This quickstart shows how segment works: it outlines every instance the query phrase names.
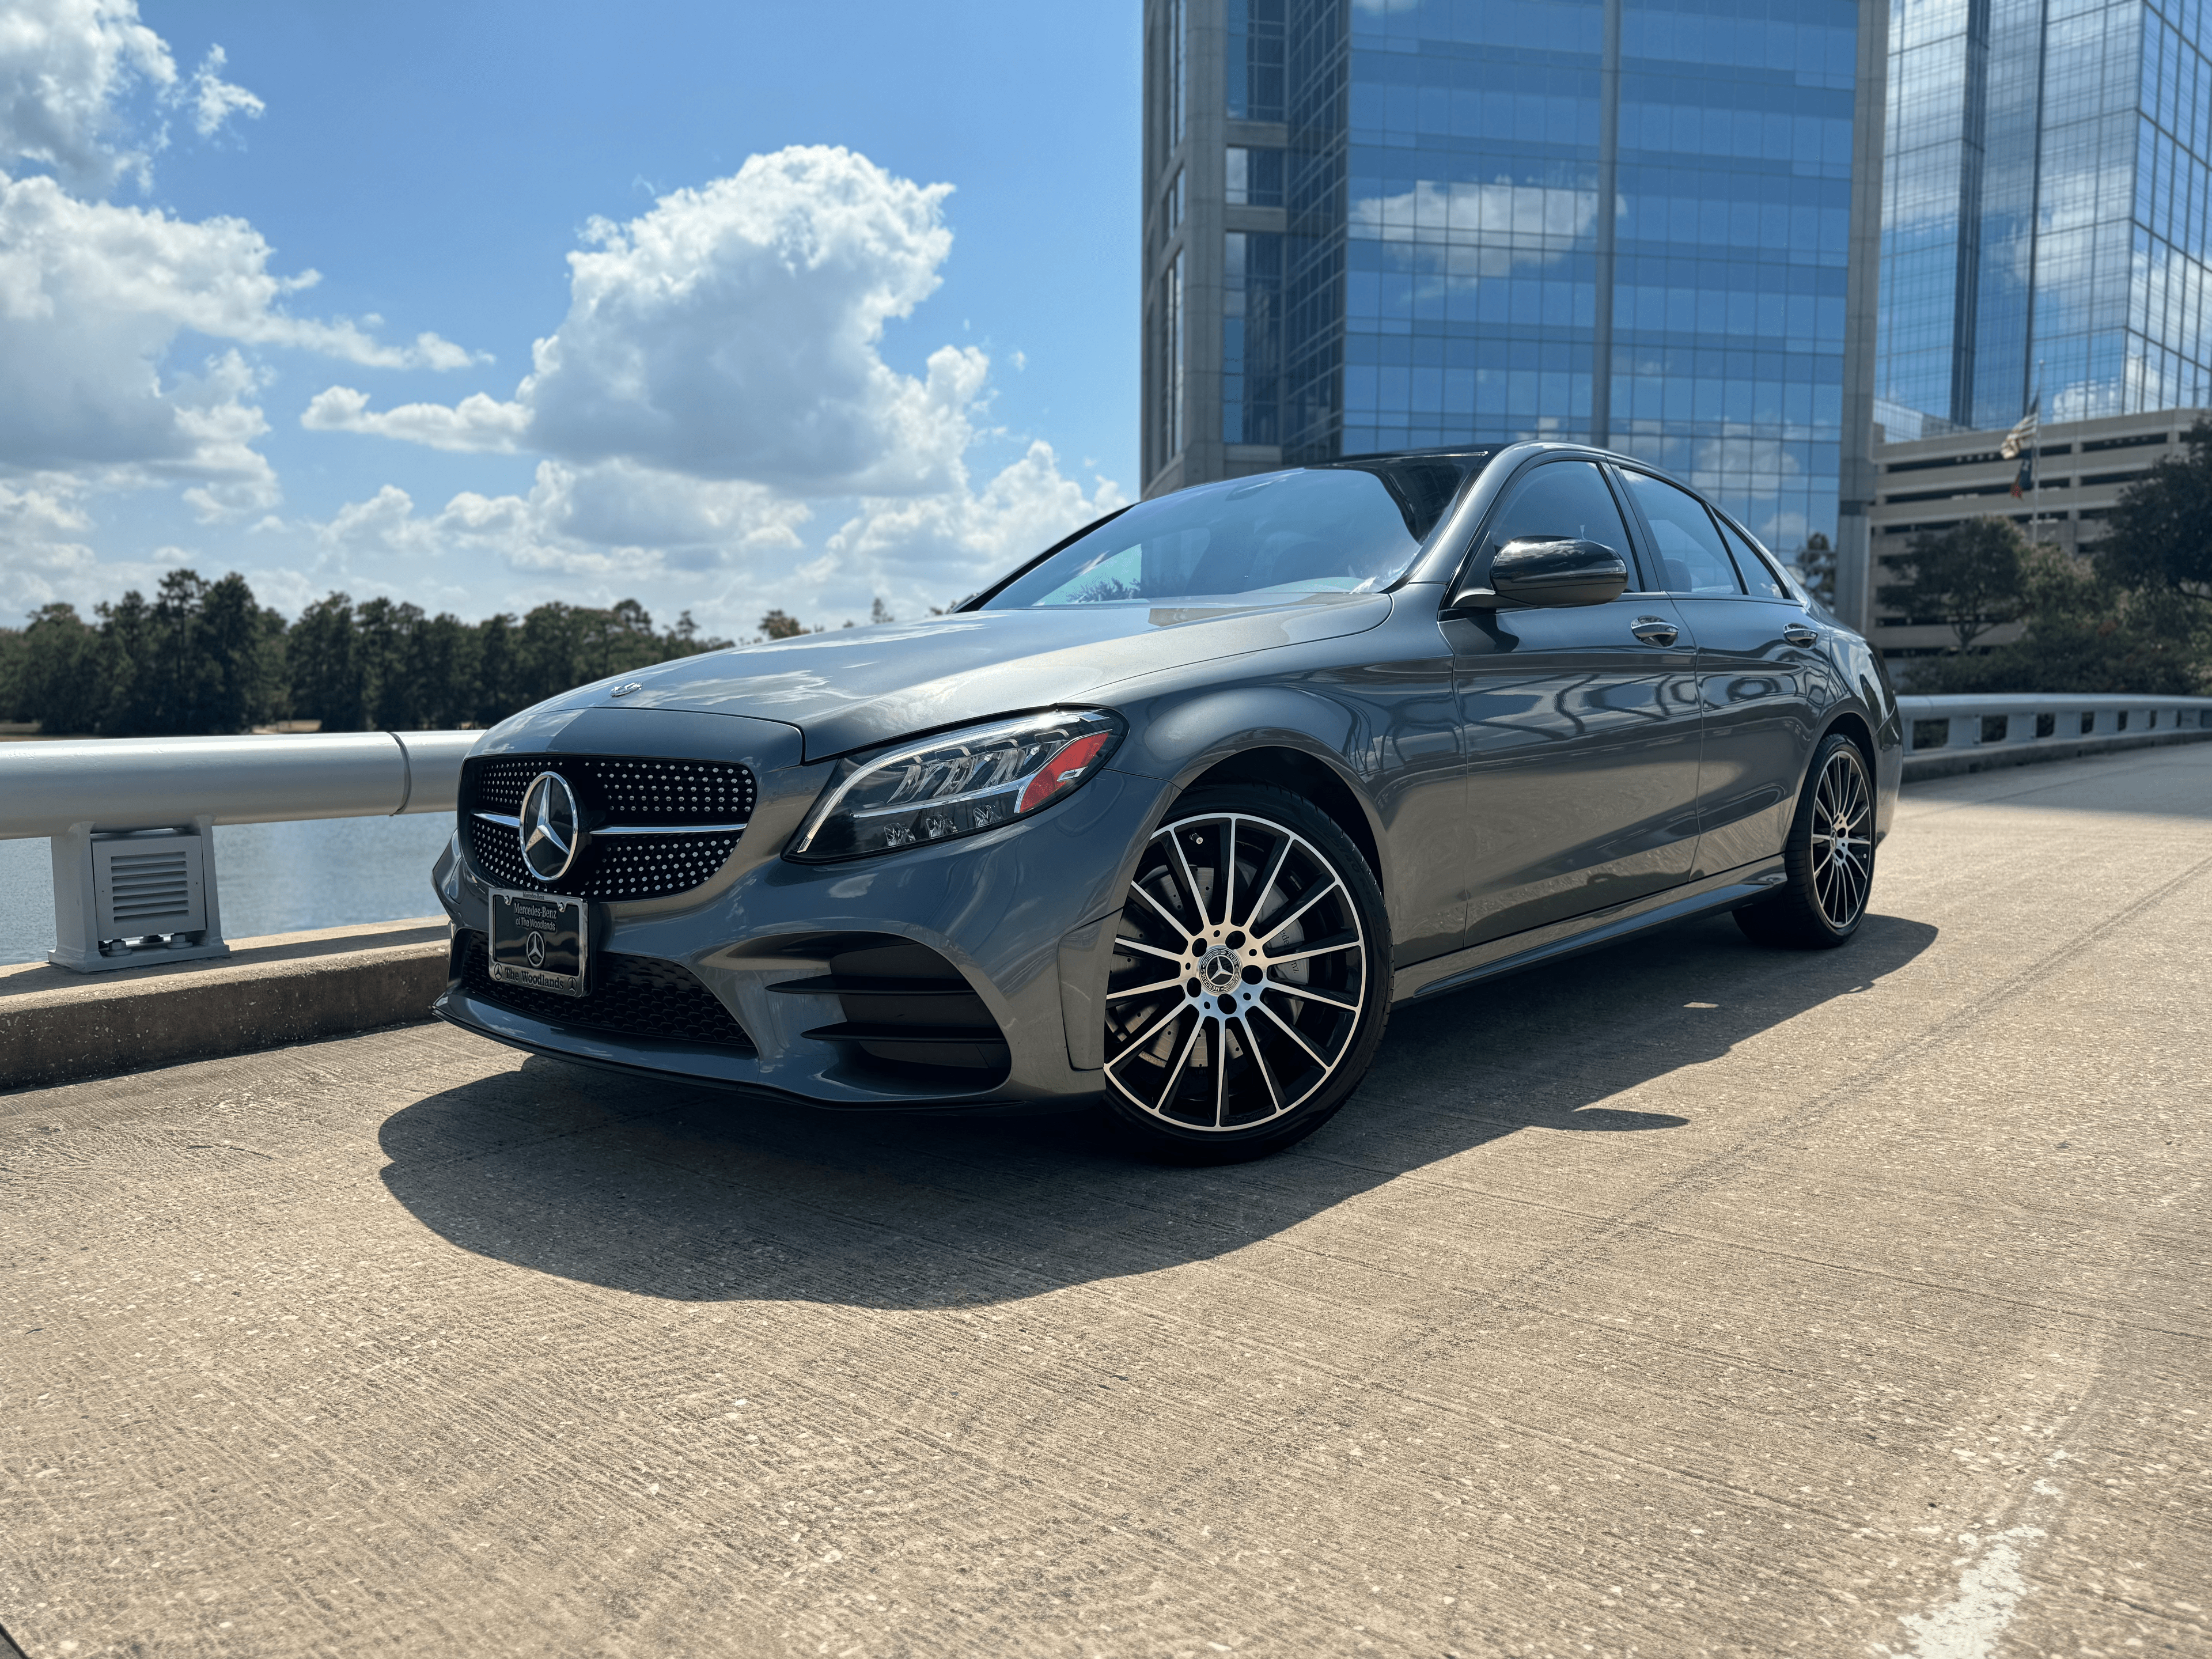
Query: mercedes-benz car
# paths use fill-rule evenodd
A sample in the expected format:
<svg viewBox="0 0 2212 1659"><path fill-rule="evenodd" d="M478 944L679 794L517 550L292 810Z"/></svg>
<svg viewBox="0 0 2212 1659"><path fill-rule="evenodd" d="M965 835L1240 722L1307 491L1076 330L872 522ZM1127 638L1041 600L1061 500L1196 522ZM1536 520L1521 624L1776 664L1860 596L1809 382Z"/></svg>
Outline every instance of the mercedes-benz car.
<svg viewBox="0 0 2212 1659"><path fill-rule="evenodd" d="M1193 1160L1246 1158L1294 1142L1342 1107L1372 1060L1389 1014L1479 981L1699 914L1730 909L1751 940L1784 948L1841 945L1859 927L1901 774L1899 707L1876 656L1729 513L1638 460L1572 444L1520 443L1348 459L1183 489L1100 519L939 617L802 636L678 659L556 696L489 730L464 764L456 835L434 876L454 928L445 1020L524 1049L671 1080L741 1086L823 1107L953 1109L1097 1101L1152 1152Z"/></svg>

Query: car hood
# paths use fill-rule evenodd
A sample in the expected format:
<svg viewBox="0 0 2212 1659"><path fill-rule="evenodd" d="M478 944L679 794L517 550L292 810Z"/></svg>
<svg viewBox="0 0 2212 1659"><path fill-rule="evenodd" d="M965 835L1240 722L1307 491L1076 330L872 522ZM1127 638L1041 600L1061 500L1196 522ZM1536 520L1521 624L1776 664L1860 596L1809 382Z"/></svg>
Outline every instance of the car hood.
<svg viewBox="0 0 2212 1659"><path fill-rule="evenodd" d="M604 706L681 710L752 717L799 727L809 762L920 732L1054 704L1105 701L1107 689L1163 672L1365 631L1390 613L1390 596L1328 594L1267 605L1195 605L1176 608L1111 605L966 612L915 622L842 629L678 659L588 685L544 706L545 710Z"/></svg>

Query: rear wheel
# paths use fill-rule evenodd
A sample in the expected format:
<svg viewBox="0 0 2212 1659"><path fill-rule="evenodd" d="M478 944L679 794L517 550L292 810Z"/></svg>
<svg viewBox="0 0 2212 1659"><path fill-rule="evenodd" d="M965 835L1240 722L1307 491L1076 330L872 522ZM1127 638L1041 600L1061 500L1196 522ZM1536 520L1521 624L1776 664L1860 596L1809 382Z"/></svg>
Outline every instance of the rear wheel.
<svg viewBox="0 0 2212 1659"><path fill-rule="evenodd" d="M1337 823L1302 799L1274 787L1245 786L1200 791L1181 802L1146 845L1125 901L1106 996L1105 1074L1107 1102L1121 1124L1148 1152L1186 1162L1225 1163L1263 1155L1308 1135L1342 1104L1370 1065L1387 1018L1389 986L1388 922L1374 875Z"/></svg>
<svg viewBox="0 0 2212 1659"><path fill-rule="evenodd" d="M1772 896L1734 913L1741 930L1756 943L1791 948L1826 948L1843 945L1855 933L1865 915L1874 866L1874 791L1863 756L1855 743L1842 734L1831 734L1820 744L1784 849L1788 883Z"/></svg>

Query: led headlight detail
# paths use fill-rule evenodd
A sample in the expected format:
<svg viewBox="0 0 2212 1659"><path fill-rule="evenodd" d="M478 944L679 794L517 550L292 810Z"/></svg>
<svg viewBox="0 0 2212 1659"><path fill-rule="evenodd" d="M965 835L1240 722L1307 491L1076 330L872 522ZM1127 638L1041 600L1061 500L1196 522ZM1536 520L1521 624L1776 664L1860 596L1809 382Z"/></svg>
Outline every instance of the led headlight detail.
<svg viewBox="0 0 2212 1659"><path fill-rule="evenodd" d="M1066 794L1103 766L1124 732L1119 717L1103 710L1060 710L1012 719L921 740L891 751L848 761L787 849L794 859L823 861L868 855L981 832L1035 811Z"/></svg>

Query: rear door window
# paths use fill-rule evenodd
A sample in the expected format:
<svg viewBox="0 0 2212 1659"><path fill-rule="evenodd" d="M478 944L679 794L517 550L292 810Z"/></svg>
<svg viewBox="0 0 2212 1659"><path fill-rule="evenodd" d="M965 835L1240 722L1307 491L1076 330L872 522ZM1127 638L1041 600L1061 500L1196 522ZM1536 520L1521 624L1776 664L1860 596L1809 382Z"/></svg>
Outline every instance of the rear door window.
<svg viewBox="0 0 2212 1659"><path fill-rule="evenodd" d="M1752 545L1725 520L1717 520L1746 589L1755 597L1787 600L1792 598L1773 570Z"/></svg>
<svg viewBox="0 0 2212 1659"><path fill-rule="evenodd" d="M1622 469L1621 475L1650 527L1662 570L1662 586L1669 592L1697 596L1736 596L1744 591L1713 519L1696 496L1651 475Z"/></svg>

